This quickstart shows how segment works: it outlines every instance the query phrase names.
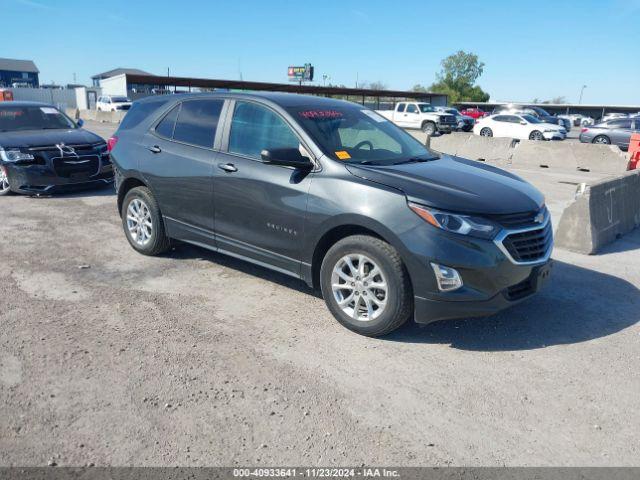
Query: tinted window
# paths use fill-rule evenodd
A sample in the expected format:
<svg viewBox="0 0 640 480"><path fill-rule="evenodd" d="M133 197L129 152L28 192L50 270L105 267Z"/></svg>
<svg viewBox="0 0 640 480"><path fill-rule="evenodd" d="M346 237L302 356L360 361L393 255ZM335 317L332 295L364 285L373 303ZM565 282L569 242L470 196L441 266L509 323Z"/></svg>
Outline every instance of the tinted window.
<svg viewBox="0 0 640 480"><path fill-rule="evenodd" d="M415 113L418 111L417 107L413 104L409 104L406 109L407 113Z"/></svg>
<svg viewBox="0 0 640 480"><path fill-rule="evenodd" d="M37 130L60 129L65 129L76 128L75 124L67 117L54 107L46 106L11 106L11 102L7 102L8 106L0 108L0 132L5 131Z"/></svg>
<svg viewBox="0 0 640 480"><path fill-rule="evenodd" d="M493 118L494 121L501 122L507 122L509 121L507 116L497 116Z"/></svg>
<svg viewBox="0 0 640 480"><path fill-rule="evenodd" d="M183 102L178 117L175 127L173 137L174 140L203 147L212 148L220 113L223 105L223 100L192 100Z"/></svg>
<svg viewBox="0 0 640 480"><path fill-rule="evenodd" d="M178 104L166 115L156 127L156 132L160 135L166 138L171 139L173 138L174 129L176 120L180 109L180 104Z"/></svg>
<svg viewBox="0 0 640 480"><path fill-rule="evenodd" d="M120 125L118 130L127 130L135 127L141 123L144 120L164 102L154 102L134 103L127 112Z"/></svg>
<svg viewBox="0 0 640 480"><path fill-rule="evenodd" d="M404 112L405 108L405 104L403 103L399 103L397 107L397 111L400 112Z"/></svg>
<svg viewBox="0 0 640 480"><path fill-rule="evenodd" d="M229 152L241 154L259 159L262 150L280 148L299 148L299 140L285 121L274 112L264 107L252 103L236 102L229 139Z"/></svg>
<svg viewBox="0 0 640 480"><path fill-rule="evenodd" d="M609 122L608 123L609 126L613 128L630 129L631 127L631 119L616 119L618 120L613 120Z"/></svg>

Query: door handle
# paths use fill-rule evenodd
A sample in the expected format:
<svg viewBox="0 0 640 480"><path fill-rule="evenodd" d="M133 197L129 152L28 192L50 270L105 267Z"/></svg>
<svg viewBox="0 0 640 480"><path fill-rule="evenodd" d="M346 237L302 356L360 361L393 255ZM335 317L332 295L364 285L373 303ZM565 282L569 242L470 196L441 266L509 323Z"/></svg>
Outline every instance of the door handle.
<svg viewBox="0 0 640 480"><path fill-rule="evenodd" d="M160 147L156 145L151 146L147 147L149 151L150 151L155 154L159 153L162 151Z"/></svg>
<svg viewBox="0 0 640 480"><path fill-rule="evenodd" d="M237 171L238 169L232 164L231 163L223 164L221 163L217 165L219 168L228 173L238 172Z"/></svg>

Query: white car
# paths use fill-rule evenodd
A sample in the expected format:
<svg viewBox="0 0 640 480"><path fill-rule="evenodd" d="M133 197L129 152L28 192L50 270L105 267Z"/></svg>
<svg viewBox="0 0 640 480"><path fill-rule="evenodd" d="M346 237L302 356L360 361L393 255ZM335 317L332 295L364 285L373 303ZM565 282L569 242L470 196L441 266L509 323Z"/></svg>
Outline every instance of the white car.
<svg viewBox="0 0 640 480"><path fill-rule="evenodd" d="M505 137L518 139L541 140L565 140L568 131L562 126L543 122L534 116L527 114L520 115L512 114L496 114L479 120L474 127L473 132L477 135L488 137Z"/></svg>
<svg viewBox="0 0 640 480"><path fill-rule="evenodd" d="M128 110L131 106L132 103L130 99L124 96L117 96L103 95L97 98L96 107L98 111L107 111Z"/></svg>

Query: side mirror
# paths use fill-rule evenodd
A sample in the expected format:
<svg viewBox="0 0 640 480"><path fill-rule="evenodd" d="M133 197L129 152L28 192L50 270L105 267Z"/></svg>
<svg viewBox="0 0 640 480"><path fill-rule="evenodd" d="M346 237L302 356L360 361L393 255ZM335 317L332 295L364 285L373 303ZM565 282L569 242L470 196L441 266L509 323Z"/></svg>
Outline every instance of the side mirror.
<svg viewBox="0 0 640 480"><path fill-rule="evenodd" d="M78 119L76 122L76 123L78 127L82 127L84 125L84 121L82 119Z"/></svg>
<svg viewBox="0 0 640 480"><path fill-rule="evenodd" d="M313 165L309 158L303 156L297 148L278 148L274 149L268 149L262 150L261 155L262 160L266 163L275 165L286 166L303 169L312 169Z"/></svg>

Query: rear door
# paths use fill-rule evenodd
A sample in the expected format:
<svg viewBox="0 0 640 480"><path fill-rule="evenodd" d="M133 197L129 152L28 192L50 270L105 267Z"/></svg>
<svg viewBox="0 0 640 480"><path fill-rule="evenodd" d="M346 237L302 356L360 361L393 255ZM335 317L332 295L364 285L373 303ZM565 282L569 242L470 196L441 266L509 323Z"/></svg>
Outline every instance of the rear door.
<svg viewBox="0 0 640 480"><path fill-rule="evenodd" d="M610 137L612 144L616 145L623 148L628 148L632 131L632 118L620 118L622 119L611 120L608 124L611 128L610 133Z"/></svg>
<svg viewBox="0 0 640 480"><path fill-rule="evenodd" d="M218 123L224 103L224 99L189 99L177 104L146 134L145 143L148 152L141 161L140 168L154 193L158 201L171 237L214 246L213 223L214 208L213 185L213 171L217 153L214 148L218 137Z"/></svg>
<svg viewBox="0 0 640 480"><path fill-rule="evenodd" d="M229 109L233 116L226 122L223 146L216 163L214 182L215 226L217 247L222 251L269 265L284 272L296 275L300 274L300 255L303 235L308 193L313 173L292 168L263 163L260 153L263 149L278 148L304 148L303 144L288 121L272 108L260 103L242 100L234 103Z"/></svg>

